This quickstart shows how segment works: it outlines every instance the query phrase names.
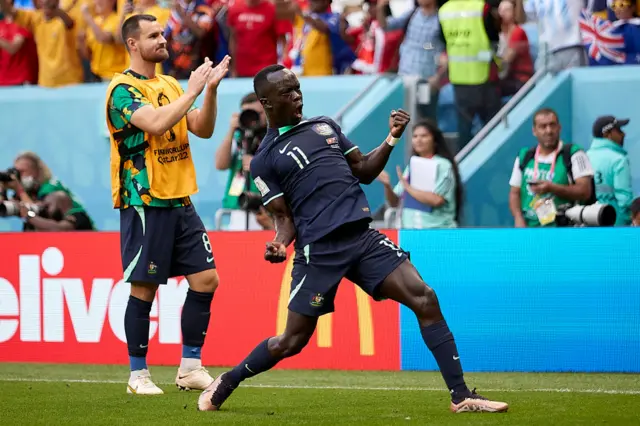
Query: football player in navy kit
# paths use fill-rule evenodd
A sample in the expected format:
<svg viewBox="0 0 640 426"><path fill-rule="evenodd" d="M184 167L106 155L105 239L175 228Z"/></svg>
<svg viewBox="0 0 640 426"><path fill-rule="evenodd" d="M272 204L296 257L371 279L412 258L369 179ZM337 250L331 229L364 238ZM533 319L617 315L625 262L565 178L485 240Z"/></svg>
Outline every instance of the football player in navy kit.
<svg viewBox="0 0 640 426"><path fill-rule="evenodd" d="M387 162L390 154L410 121L409 115L402 110L392 111L390 118L390 133L380 146L365 155L342 133L340 127L329 117L317 117L302 121L303 100L298 80L294 73L279 65L272 65L260 71L254 78L254 89L267 114L269 129L251 163L251 173L263 198L263 203L274 216L276 231L275 239L266 245L265 259L273 263L286 261L286 247L295 241L295 254L287 323L283 334L264 340L235 368L220 375L199 397L198 408L203 411L217 410L242 381L272 368L281 360L299 353L306 345L314 332L319 316L334 311L334 300L339 283L345 277L359 286L376 300L392 299L408 307L415 313L420 325L422 337L435 358L451 395L450 409L454 412L502 412L507 410L508 404L489 400L468 389L465 383L460 359L453 336L443 318L435 292L425 284L405 253L384 235L370 227L371 218L370 209L360 183L369 184L380 174Z"/></svg>

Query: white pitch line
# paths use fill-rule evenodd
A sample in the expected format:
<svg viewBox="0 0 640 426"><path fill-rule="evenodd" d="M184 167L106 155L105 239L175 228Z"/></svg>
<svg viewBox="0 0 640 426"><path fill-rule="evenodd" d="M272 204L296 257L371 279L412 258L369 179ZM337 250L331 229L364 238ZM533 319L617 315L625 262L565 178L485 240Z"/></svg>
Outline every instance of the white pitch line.
<svg viewBox="0 0 640 426"><path fill-rule="evenodd" d="M370 391L415 391L438 392L446 392L447 389L431 387L375 387L353 386L315 386L293 385L248 384L241 386L247 388L285 389L314 390L347 390ZM616 390L596 388L592 389L549 388L510 389L499 388L485 388L480 391L491 392L526 392L569 393L603 394L626 395L640 395L640 390ZM124 384L123 380L103 380L81 379L51 379L8 377L1 377L0 382L72 383L109 384ZM170 385L175 384L172 382L156 382L160 385Z"/></svg>

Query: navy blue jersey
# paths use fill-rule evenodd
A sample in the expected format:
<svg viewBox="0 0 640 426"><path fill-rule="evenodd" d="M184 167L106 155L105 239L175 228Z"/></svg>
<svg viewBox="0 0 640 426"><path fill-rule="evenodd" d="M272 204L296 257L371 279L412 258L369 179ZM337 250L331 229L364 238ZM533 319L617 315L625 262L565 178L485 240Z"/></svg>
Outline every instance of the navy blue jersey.
<svg viewBox="0 0 640 426"><path fill-rule="evenodd" d="M301 247L318 240L343 224L364 219L371 220L370 209L364 193L360 186L358 178L354 176L346 158L347 154L357 148L345 136L338 125L330 118L321 116L306 120L297 125L286 130L269 129L256 154L251 163L251 172L257 187L260 191L265 205L277 198L283 196L291 210L297 233L295 246Z"/></svg>

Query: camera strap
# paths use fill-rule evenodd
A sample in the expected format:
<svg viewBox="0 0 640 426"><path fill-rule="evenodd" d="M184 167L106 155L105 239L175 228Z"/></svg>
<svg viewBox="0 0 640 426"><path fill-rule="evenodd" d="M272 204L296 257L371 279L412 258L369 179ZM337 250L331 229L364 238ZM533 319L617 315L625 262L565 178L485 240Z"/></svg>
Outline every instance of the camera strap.
<svg viewBox="0 0 640 426"><path fill-rule="evenodd" d="M534 180L538 180L539 176L539 163L540 149L539 144L535 151L534 160ZM561 151L557 148L554 153L554 157L552 161L548 176L549 178L549 182L553 180L555 168L559 151Z"/></svg>
<svg viewBox="0 0 640 426"><path fill-rule="evenodd" d="M141 144L136 145L132 147L128 147L121 142L118 146L118 152L121 158L121 162L123 162L125 157L131 156L131 155L142 152L150 146L148 141L146 141Z"/></svg>
<svg viewBox="0 0 640 426"><path fill-rule="evenodd" d="M113 133L113 138L119 143L128 137L140 132L142 131L130 123L128 123L124 128L117 131Z"/></svg>

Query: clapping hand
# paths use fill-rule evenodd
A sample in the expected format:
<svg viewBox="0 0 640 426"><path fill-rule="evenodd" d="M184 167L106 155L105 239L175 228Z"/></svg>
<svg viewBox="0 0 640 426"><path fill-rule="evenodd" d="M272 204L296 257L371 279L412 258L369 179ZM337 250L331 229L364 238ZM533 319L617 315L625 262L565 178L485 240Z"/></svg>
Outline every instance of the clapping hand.
<svg viewBox="0 0 640 426"><path fill-rule="evenodd" d="M404 189L406 189L410 186L408 180L404 175L402 170L399 165L398 167L397 165L396 170L397 174L400 182L402 185Z"/></svg>
<svg viewBox="0 0 640 426"><path fill-rule="evenodd" d="M211 66L211 62L207 58L203 64L199 66L196 70L192 71L190 77L188 81L188 85L187 92L192 94L196 96L200 95L212 74L213 74L214 70Z"/></svg>
<svg viewBox="0 0 640 426"><path fill-rule="evenodd" d="M216 90L222 79L226 76L228 72L231 59L230 55L226 55L223 59L217 66L213 68L213 72L210 74L209 79L207 84L209 90ZM210 67L212 63L208 58L205 58L205 64L208 63Z"/></svg>

